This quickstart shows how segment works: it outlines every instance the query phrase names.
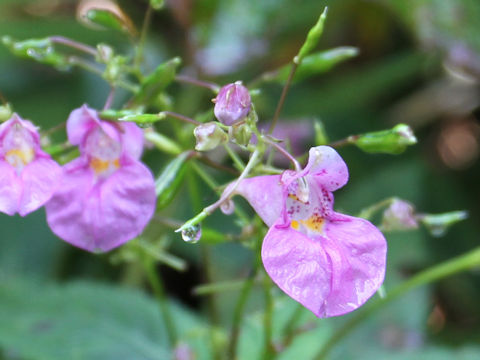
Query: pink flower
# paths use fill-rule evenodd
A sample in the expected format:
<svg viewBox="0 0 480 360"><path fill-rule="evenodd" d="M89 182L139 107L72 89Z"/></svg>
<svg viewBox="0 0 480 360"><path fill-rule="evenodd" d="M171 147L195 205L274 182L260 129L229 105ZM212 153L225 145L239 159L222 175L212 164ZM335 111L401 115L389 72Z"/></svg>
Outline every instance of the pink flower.
<svg viewBox="0 0 480 360"><path fill-rule="evenodd" d="M341 315L356 309L367 301L377 290L384 280L386 260L386 242L380 231L367 220L338 213L333 210L333 196L332 192L345 185L348 180L348 170L346 164L334 149L326 146L318 146L310 150L308 165L300 172L288 170L281 175L259 176L243 180L234 192L244 196L263 220L270 228L264 240L262 248L262 258L265 269L271 278L284 292L310 310L318 317L327 317Z"/></svg>
<svg viewBox="0 0 480 360"><path fill-rule="evenodd" d="M154 180L150 170L139 161L143 146L143 133L134 123L113 123L100 120L96 112L85 105L71 113L67 121L67 132L70 143L79 146L80 156L64 166L64 177L55 194L46 206L48 224L56 235L73 245L92 252L104 252L113 249L140 234L151 218L155 209L155 189Z"/></svg>
<svg viewBox="0 0 480 360"><path fill-rule="evenodd" d="M15 113L10 119L0 125L0 211L13 216L17 211L22 217L42 206L50 199L60 180L61 174L61 168L48 154L42 151L37 128L29 121L22 119Z"/></svg>

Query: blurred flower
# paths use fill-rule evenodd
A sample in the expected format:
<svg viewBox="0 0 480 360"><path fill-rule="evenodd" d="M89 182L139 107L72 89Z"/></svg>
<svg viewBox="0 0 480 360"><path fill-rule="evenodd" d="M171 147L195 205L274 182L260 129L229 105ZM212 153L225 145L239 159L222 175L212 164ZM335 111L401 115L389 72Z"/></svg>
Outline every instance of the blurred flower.
<svg viewBox="0 0 480 360"><path fill-rule="evenodd" d="M356 309L377 291L384 279L386 260L386 242L380 231L366 220L337 213L333 209L333 192L348 182L348 171L347 166L335 150L324 145L310 149L308 165L301 171L286 170L282 175L259 176L243 180L234 192L244 196L263 220L270 228L264 240L262 248L262 259L266 270L272 279L284 292L310 310L318 317L327 317L341 315Z"/></svg>
<svg viewBox="0 0 480 360"><path fill-rule="evenodd" d="M217 119L224 124L230 126L244 119L250 111L251 105L251 98L247 88L243 86L241 82L237 80L237 82L226 85L222 87L214 101L215 102L214 113Z"/></svg>
<svg viewBox="0 0 480 360"><path fill-rule="evenodd" d="M418 223L414 213L414 208L411 204L406 201L399 199L394 199L390 205L385 211L383 215L382 226L386 231L415 229L418 228Z"/></svg>
<svg viewBox="0 0 480 360"><path fill-rule="evenodd" d="M41 148L37 128L29 121L21 119L16 113L8 120L0 125L0 211L13 216L17 211L22 217L44 205L51 197L61 178L61 167L46 153Z"/></svg>
<svg viewBox="0 0 480 360"><path fill-rule="evenodd" d="M101 251L108 251L122 244L140 234L154 213L155 205L155 187L152 173L139 160L143 146L143 131L132 123L111 123L100 120L96 111L84 106L71 112L67 122L67 130L69 142L80 147L80 157L64 166L64 180L59 186L55 194L46 206L47 220L53 232L64 240L76 246L92 252Z"/></svg>

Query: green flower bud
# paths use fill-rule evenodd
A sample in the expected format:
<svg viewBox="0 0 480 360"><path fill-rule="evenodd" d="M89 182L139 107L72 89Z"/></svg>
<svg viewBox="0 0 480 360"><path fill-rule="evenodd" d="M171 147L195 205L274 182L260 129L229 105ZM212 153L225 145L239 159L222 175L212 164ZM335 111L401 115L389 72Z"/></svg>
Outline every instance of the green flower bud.
<svg viewBox="0 0 480 360"><path fill-rule="evenodd" d="M195 149L198 151L206 151L211 150L222 144L226 143L228 140L228 136L215 122L211 122L197 126L194 130L194 135L196 139L196 144Z"/></svg>
<svg viewBox="0 0 480 360"><path fill-rule="evenodd" d="M368 133L350 137L349 142L355 145L363 151L371 153L377 153L400 154L410 145L416 144L417 140L411 128L405 124L399 124L391 129L382 131Z"/></svg>
<svg viewBox="0 0 480 360"><path fill-rule="evenodd" d="M465 211L453 211L448 213L436 214L429 214L419 215L418 218L422 224L426 227L433 236L438 237L443 236L450 227L455 224L468 218L468 213Z"/></svg>

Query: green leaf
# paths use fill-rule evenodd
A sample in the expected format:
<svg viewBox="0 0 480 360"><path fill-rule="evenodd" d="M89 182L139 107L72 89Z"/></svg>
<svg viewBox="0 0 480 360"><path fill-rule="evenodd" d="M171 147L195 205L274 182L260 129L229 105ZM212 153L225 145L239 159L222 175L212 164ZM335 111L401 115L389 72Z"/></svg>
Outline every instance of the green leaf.
<svg viewBox="0 0 480 360"><path fill-rule="evenodd" d="M301 64L304 58L311 53L312 50L316 47L323 32L323 31L328 9L326 6L324 10L320 16L316 24L312 27L307 35L307 37L298 54L294 59L295 64Z"/></svg>
<svg viewBox="0 0 480 360"><path fill-rule="evenodd" d="M187 162L190 157L190 152L184 152L167 164L155 182L157 198L157 210L160 210L166 207L172 201L179 189L184 179L186 171L186 166Z"/></svg>
<svg viewBox="0 0 480 360"><path fill-rule="evenodd" d="M134 290L86 282L78 282L65 285L40 284L15 278L16 279L2 279L0 289L0 348L19 357L34 360L62 360L69 359L108 360L126 359L133 360L161 360L171 358L167 343L166 330L156 302L152 299ZM200 321L178 305L171 304L171 310L176 321L181 341L190 344L198 354L198 358L208 359L208 349L205 344L208 332Z"/></svg>
<svg viewBox="0 0 480 360"><path fill-rule="evenodd" d="M174 80L177 69L181 63L181 59L179 57L175 57L161 64L150 74L142 81L140 89L133 100L133 104L148 104L154 100L156 96L166 89L169 84Z"/></svg>
<svg viewBox="0 0 480 360"><path fill-rule="evenodd" d="M358 49L354 47L349 47L339 47L319 52L306 56L298 67L293 80L294 83L299 82L307 78L330 71L333 67L342 62L358 55ZM290 70L291 65L287 65L278 70L278 72L268 73L265 75L263 80L268 81L278 81L283 83L287 80Z"/></svg>

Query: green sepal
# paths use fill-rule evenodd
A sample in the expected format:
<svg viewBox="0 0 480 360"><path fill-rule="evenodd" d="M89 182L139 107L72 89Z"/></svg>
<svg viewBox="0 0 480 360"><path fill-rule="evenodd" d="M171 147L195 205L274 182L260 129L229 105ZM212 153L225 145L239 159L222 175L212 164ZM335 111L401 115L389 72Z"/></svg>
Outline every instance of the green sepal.
<svg viewBox="0 0 480 360"><path fill-rule="evenodd" d="M157 210L160 210L169 205L175 196L184 180L188 161L191 157L191 152L184 152L169 162L161 172L155 182L157 198Z"/></svg>
<svg viewBox="0 0 480 360"><path fill-rule="evenodd" d="M148 104L155 99L155 97L167 88L167 87L174 79L178 68L181 63L181 59L179 57L175 57L161 64L150 74L143 79L139 90L133 100L134 104L142 103L143 104Z"/></svg>
<svg viewBox="0 0 480 360"><path fill-rule="evenodd" d="M49 38L35 39L30 39L22 41L15 41L9 36L2 36L2 43L9 48L12 53L17 56L32 59L40 63L53 66L59 70L67 70L71 68L68 57L54 51L54 47Z"/></svg>
<svg viewBox="0 0 480 360"><path fill-rule="evenodd" d="M307 78L330 71L333 67L342 62L358 55L358 49L354 47L339 47L314 53L305 57L297 69L293 79L293 83L299 82ZM265 80L276 81L283 83L287 80L291 66L288 65L283 67L276 72L270 73L265 75Z"/></svg>
<svg viewBox="0 0 480 360"><path fill-rule="evenodd" d="M311 28L309 32L305 41L296 57L294 59L295 64L300 64L306 56L310 54L317 45L322 34L323 33L324 25L326 18L328 9L326 6L315 25Z"/></svg>
<svg viewBox="0 0 480 360"><path fill-rule="evenodd" d="M89 9L85 16L88 20L92 23L100 26L104 28L132 34L135 32L130 25L120 17L114 13L106 9Z"/></svg>
<svg viewBox="0 0 480 360"><path fill-rule="evenodd" d="M315 141L315 145L317 146L322 145L326 145L330 142L324 126L323 122L319 120L315 120L314 123Z"/></svg>
<svg viewBox="0 0 480 360"><path fill-rule="evenodd" d="M349 142L355 145L362 150L369 153L378 153L399 154L405 151L408 146L416 144L417 140L409 126L405 124L399 124L392 128L392 129L368 133L360 135L352 136L348 138Z"/></svg>
<svg viewBox="0 0 480 360"><path fill-rule="evenodd" d="M453 211L445 213L437 214L426 214L418 216L419 221L426 227L433 236L438 237L443 236L451 226L455 224L468 218L468 211Z"/></svg>

